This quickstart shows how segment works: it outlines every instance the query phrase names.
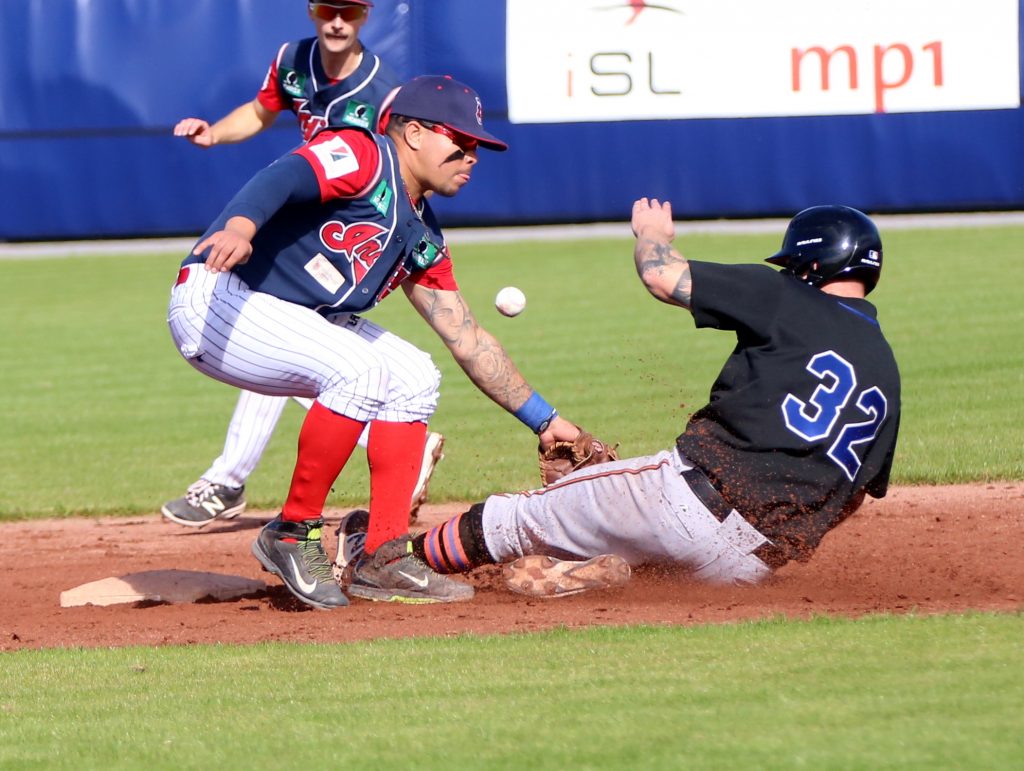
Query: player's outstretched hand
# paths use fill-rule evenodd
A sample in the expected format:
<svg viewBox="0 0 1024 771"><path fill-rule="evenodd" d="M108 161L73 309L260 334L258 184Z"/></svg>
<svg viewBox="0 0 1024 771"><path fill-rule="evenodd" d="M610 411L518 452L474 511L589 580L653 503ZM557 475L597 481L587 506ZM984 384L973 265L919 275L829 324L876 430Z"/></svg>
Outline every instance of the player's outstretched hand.
<svg viewBox="0 0 1024 771"><path fill-rule="evenodd" d="M581 432L581 428L560 416L556 416L545 430L538 435L539 442L541 449L545 450L559 442L572 442L578 437Z"/></svg>
<svg viewBox="0 0 1024 771"><path fill-rule="evenodd" d="M214 137L209 123L203 119L195 118L185 118L178 122L174 128L173 132L174 136L186 137L192 144L202 147L211 147L215 142Z"/></svg>
<svg viewBox="0 0 1024 771"><path fill-rule="evenodd" d="M226 272L235 266L246 262L252 254L251 240L256 230L254 223L242 217L232 217L227 223L224 230L217 231L199 243L193 250L193 254L198 255L209 249L205 264L207 270L214 273Z"/></svg>
<svg viewBox="0 0 1024 771"><path fill-rule="evenodd" d="M631 224L634 235L639 237L642 231L648 228L653 229L652 235L666 238L670 242L674 239L675 233L672 215L671 203L667 201L661 202L657 199L641 198L634 202L632 212Z"/></svg>

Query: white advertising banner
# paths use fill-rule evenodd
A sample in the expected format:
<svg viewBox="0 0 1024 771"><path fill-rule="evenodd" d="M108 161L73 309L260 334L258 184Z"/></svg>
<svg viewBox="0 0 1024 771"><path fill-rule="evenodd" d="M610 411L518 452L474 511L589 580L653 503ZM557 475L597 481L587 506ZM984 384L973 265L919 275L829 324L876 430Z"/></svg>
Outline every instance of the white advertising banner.
<svg viewBox="0 0 1024 771"><path fill-rule="evenodd" d="M507 0L507 86L510 121L517 123L830 115L1016 108L1020 106L1018 0L771 0L511 0Z"/></svg>

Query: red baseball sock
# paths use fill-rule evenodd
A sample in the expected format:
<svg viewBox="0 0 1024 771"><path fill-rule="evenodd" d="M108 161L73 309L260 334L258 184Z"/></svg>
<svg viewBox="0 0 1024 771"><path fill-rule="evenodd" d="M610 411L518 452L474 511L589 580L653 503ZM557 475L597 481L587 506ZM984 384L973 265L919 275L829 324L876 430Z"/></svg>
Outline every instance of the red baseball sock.
<svg viewBox="0 0 1024 771"><path fill-rule="evenodd" d="M400 423L400 422L371 421L367 451L370 473L370 515L365 547L366 552L371 554L384 543L408 532L408 521L411 498L421 467L427 427L423 422Z"/></svg>
<svg viewBox="0 0 1024 771"><path fill-rule="evenodd" d="M365 424L332 411L318 402L314 402L303 423L299 434L297 459L287 499L282 512L282 519L292 521L315 519L321 516L331 487L343 469L354 449Z"/></svg>

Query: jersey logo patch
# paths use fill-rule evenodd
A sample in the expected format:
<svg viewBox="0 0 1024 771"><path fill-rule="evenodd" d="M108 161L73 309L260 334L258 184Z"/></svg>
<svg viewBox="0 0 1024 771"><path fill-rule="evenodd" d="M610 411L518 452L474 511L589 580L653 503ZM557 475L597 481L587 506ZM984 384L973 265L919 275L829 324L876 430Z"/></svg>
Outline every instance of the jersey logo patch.
<svg viewBox="0 0 1024 771"><path fill-rule="evenodd" d="M341 120L345 124L371 130L375 127L376 115L376 108L369 104L354 100L348 100L345 107Z"/></svg>
<svg viewBox="0 0 1024 771"><path fill-rule="evenodd" d="M393 193L386 180L382 179L368 199L370 204L384 217L386 217L390 208L393 197Z"/></svg>
<svg viewBox="0 0 1024 771"><path fill-rule="evenodd" d="M303 96L306 76L298 71L291 69L282 68L280 71L280 83L283 90L292 97L299 97Z"/></svg>
<svg viewBox="0 0 1024 771"><path fill-rule="evenodd" d="M445 256L444 251L424 237L417 245L414 249L412 256L417 266L421 269L429 268Z"/></svg>
<svg viewBox="0 0 1024 771"><path fill-rule="evenodd" d="M304 269L323 287L332 294L336 293L345 282L345 278L323 254L318 253L315 257L305 264Z"/></svg>
<svg viewBox="0 0 1024 771"><path fill-rule="evenodd" d="M330 221L322 226L320 233L321 240L328 249L343 256L351 263L354 284L359 284L383 253L383 238L389 231L385 228L372 222L358 222L346 224L336 221Z"/></svg>
<svg viewBox="0 0 1024 771"><path fill-rule="evenodd" d="M310 146L310 150L320 163L326 179L336 179L347 175L359 169L359 162L351 147L339 136L334 136L328 141Z"/></svg>

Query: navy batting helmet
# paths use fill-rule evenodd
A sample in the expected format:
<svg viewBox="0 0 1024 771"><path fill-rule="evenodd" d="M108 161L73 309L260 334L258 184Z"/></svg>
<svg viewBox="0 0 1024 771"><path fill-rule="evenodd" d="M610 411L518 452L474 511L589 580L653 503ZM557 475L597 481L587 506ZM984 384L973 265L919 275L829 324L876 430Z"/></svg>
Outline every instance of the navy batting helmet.
<svg viewBox="0 0 1024 771"><path fill-rule="evenodd" d="M813 286L819 286L831 280L853 278L863 282L867 294L877 285L882 265L882 244L878 230L870 218L858 210L846 206L827 205L808 208L795 215L788 225L781 249L765 261L784 267L784 271Z"/></svg>

